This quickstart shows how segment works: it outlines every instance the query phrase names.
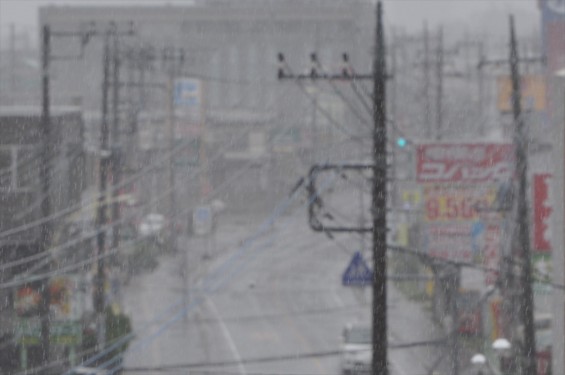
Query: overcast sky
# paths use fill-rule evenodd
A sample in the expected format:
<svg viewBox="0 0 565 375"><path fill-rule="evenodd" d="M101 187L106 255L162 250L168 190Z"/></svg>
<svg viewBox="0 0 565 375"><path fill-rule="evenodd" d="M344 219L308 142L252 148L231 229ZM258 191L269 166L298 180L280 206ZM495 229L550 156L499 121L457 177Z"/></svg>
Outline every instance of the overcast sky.
<svg viewBox="0 0 565 375"><path fill-rule="evenodd" d="M530 34L539 27L539 13L537 9L537 0L383 0L387 24L403 27L409 31L420 30L425 19L432 28L441 23L447 27L462 26L460 30L494 32L501 33L507 30L507 16L510 12L515 14L519 32L526 34ZM38 8L49 4L60 5L129 5L133 4L142 5L169 4L177 5L190 4L191 0L172 0L166 1L148 0L5 0L0 0L0 40L5 42L9 31L10 24L14 24L17 30L25 29L33 32L33 42L37 33Z"/></svg>

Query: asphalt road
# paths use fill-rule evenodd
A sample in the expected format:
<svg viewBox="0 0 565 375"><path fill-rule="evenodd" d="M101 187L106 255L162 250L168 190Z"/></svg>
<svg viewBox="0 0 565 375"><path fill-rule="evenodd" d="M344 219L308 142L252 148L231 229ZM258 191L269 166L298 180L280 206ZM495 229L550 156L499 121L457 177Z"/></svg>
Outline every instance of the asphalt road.
<svg viewBox="0 0 565 375"><path fill-rule="evenodd" d="M356 237L338 237L343 247L307 227L305 209L297 209L292 213L279 218L274 227L251 241L247 241L258 228L249 221L220 223L214 245L202 238L183 238L180 254L161 258L159 267L152 273L136 277L124 291L124 308L132 317L136 338L132 341L124 362L127 374L141 373L194 374L339 374L339 356L335 353L340 349L342 329L346 323L356 321L370 323L370 289L363 292L341 286L341 276L358 244ZM441 335L420 304L408 300L389 283L388 291L389 343L393 345L433 339ZM434 347L416 347L408 349L389 349L389 359L394 375L423 375L440 352ZM188 266L184 268L183 251L187 252ZM188 269L188 279L183 278L181 269Z"/></svg>

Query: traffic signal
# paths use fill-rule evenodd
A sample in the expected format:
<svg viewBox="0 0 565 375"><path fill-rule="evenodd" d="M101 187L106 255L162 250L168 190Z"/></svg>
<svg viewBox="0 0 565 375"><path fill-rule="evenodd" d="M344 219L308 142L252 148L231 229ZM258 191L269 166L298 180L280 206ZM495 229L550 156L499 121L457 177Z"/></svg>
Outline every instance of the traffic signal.
<svg viewBox="0 0 565 375"><path fill-rule="evenodd" d="M407 145L407 141L406 138L402 137L398 137L396 141L398 147L403 148Z"/></svg>

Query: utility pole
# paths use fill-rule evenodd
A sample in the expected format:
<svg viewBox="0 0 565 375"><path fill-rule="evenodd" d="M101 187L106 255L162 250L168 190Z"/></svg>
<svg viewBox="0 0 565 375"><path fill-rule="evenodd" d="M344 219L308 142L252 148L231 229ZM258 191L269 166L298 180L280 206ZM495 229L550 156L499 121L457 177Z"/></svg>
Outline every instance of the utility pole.
<svg viewBox="0 0 565 375"><path fill-rule="evenodd" d="M455 266L453 267L448 267L444 268L448 274L446 282L444 284L447 290L447 308L450 318L450 325L447 330L448 334L449 355L450 359L451 375L459 375L459 314L457 305L461 280L461 266Z"/></svg>
<svg viewBox="0 0 565 375"><path fill-rule="evenodd" d="M11 77L10 82L10 90L13 96L14 94L15 96L16 84L16 40L15 26L12 22L10 25L10 73ZM14 103L14 100L11 101Z"/></svg>
<svg viewBox="0 0 565 375"><path fill-rule="evenodd" d="M171 156L169 160L168 170L169 178L170 198L170 233L169 244L172 252L176 252L176 237L175 233L176 227L175 223L176 219L176 201L175 184L174 161L174 157ZM175 76L173 67L171 68L168 74L167 90L168 104L168 135L169 149L171 152L174 148L175 136L174 91L174 82Z"/></svg>
<svg viewBox="0 0 565 375"><path fill-rule="evenodd" d="M372 375L388 375L387 350L387 300L386 257L387 245L386 240L387 216L387 145L386 112L386 55L384 38L382 1L378 0L376 7L375 42L372 72L368 74L349 73L349 69L344 69L338 74L319 73L316 69L318 65L315 54L311 55L313 66L309 74L293 74L285 71L285 63L284 55L279 53L278 57L280 65L278 72L278 80L289 79L299 81L332 80L371 80L373 84L373 101L372 112L374 125L372 137L373 141L373 161L372 165L367 165L313 166L310 173L311 177L318 171L332 169L345 169L360 170L369 169L373 171L371 212L373 217L371 228L346 228L342 227L328 228L321 226L315 226L310 219L310 224L313 230L328 233L333 231L340 232L372 232L373 275L372 330ZM314 189L313 177L310 181L310 191ZM311 204L309 210L312 219L313 208ZM348 62L344 55L344 64Z"/></svg>
<svg viewBox="0 0 565 375"><path fill-rule="evenodd" d="M478 98L477 98L479 117L479 135L483 138L485 135L485 124L486 118L483 113L484 109L483 99L484 87L484 81L482 69L478 69L477 75L478 91ZM479 40L478 49L479 61L484 61L484 44Z"/></svg>
<svg viewBox="0 0 565 375"><path fill-rule="evenodd" d="M438 42L436 54L436 121L436 133L435 137L437 141L440 141L442 137L443 119L442 98L443 100L443 59L444 55L443 46L443 29L441 26L438 31Z"/></svg>
<svg viewBox="0 0 565 375"><path fill-rule="evenodd" d="M374 163L372 200L373 228L373 314L372 318L373 340L373 356L372 367L373 375L388 375L387 354L387 303L386 252L387 248L386 239L387 222L386 218L387 194L387 148L386 125L386 62L383 25L382 20L382 1L377 2L375 52L373 64L373 77L374 81L373 104L374 129L373 134Z"/></svg>
<svg viewBox="0 0 565 375"><path fill-rule="evenodd" d="M432 130L431 123L431 114L429 93L430 77L429 50L429 35L427 21L424 24L424 50L423 73L424 77L423 84L423 97L425 106L424 107L424 117L426 133L427 139L431 139Z"/></svg>
<svg viewBox="0 0 565 375"><path fill-rule="evenodd" d="M517 242L520 247L518 257L521 261L520 287L522 291L521 301L518 307L519 315L524 327L524 341L522 349L522 375L536 375L536 365L535 356L536 352L533 310L534 310L533 299L530 242L529 229L530 231L527 198L527 157L528 143L526 137L524 120L522 116L518 49L516 40L513 15L509 17L510 27L510 54L509 59L511 72L512 92L512 108L514 124L514 138L516 158L516 174L518 179L517 222L518 227L516 231L518 238Z"/></svg>
<svg viewBox="0 0 565 375"><path fill-rule="evenodd" d="M119 77L120 63L118 35L114 28L113 33L112 75L113 90L112 97L112 146L112 193L113 200L112 207L112 249L116 249L119 247L120 229L120 202L117 201L120 194L118 187L120 183L122 170L122 150L120 142L119 115L119 87L120 89Z"/></svg>
<svg viewBox="0 0 565 375"><path fill-rule="evenodd" d="M92 29L85 32L52 32L49 25L43 25L41 37L41 90L42 104L40 125L41 129L40 164L39 173L41 197L41 214L43 221L38 246L38 252L44 252L50 249L53 231L52 223L50 219L51 211L50 181L51 169L50 162L52 154L50 106L50 63L55 59L74 59L83 57L84 49L94 32ZM41 282L40 290L41 300L39 307L41 357L41 363L44 365L50 362L50 321L49 317L50 303L49 278L45 278ZM51 49L51 37L79 37L81 41L80 56L53 56ZM27 351L23 345L21 354L24 370L27 365ZM48 370L44 369L40 371L46 374Z"/></svg>
<svg viewBox="0 0 565 375"><path fill-rule="evenodd" d="M111 155L109 148L108 100L109 92L110 56L110 32L108 29L104 35L102 101L101 132L99 172L99 193L96 224L98 230L107 224L107 201L106 203L107 181L110 167ZM94 282L93 305L97 315L96 319L97 335L97 345L99 351L105 346L106 331L105 333L105 317L104 313L105 301L104 285L106 280L104 255L106 243L106 234L105 230L99 230L97 237L98 256L97 271Z"/></svg>
<svg viewBox="0 0 565 375"><path fill-rule="evenodd" d="M42 134L41 151L41 165L40 169L41 195L43 198L41 202L41 213L44 220L41 226L41 234L38 248L38 252L45 252L51 247L52 229L50 218L51 210L50 185L50 179L51 133L50 108L49 75L49 71L51 54L51 31L49 25L44 25L42 33L42 51L41 55L42 65L41 73L42 85L42 104L41 127ZM41 302L39 312L41 327L41 338L42 364L50 363L50 321L49 317L50 303L49 278L46 278L41 281Z"/></svg>
<svg viewBox="0 0 565 375"><path fill-rule="evenodd" d="M175 110L175 94L174 81L184 62L184 50L179 50L178 56L174 48L166 48L163 52L163 64L170 64L167 70L168 80L167 80L168 132L168 137L169 149L171 153L175 146L175 129L176 125ZM170 222L169 243L170 249L174 254L177 250L177 238L176 234L177 224L176 226L177 218L175 184L175 171L174 158L172 155L169 159L168 170L170 194Z"/></svg>

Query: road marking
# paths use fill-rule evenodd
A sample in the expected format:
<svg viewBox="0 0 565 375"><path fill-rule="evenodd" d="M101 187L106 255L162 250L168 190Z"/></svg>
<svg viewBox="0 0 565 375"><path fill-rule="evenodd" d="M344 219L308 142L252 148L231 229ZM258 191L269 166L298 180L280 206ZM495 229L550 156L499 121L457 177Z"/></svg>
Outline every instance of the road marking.
<svg viewBox="0 0 565 375"><path fill-rule="evenodd" d="M222 318L218 312L213 302L210 298L206 296L206 302L210 308L212 312L216 317L218 321L223 334L227 343L229 347L232 352L234 358L238 363L238 370L241 375L247 375L246 371L242 362L241 357L234 342L230 333Z"/></svg>
<svg viewBox="0 0 565 375"><path fill-rule="evenodd" d="M406 375L407 373L405 369L401 366L400 366L398 361L397 361L392 358L390 358L391 368L397 371L392 371L392 372L398 375Z"/></svg>

